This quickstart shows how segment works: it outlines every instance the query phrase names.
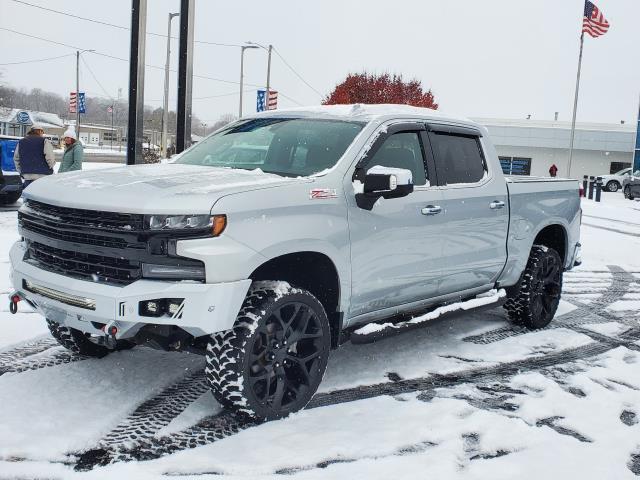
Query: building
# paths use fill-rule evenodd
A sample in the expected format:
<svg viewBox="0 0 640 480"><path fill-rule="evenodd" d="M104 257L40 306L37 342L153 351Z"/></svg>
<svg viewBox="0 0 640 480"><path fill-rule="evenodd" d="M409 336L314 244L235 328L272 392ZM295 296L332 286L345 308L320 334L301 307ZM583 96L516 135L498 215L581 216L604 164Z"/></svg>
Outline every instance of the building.
<svg viewBox="0 0 640 480"><path fill-rule="evenodd" d="M32 124L37 123L41 124L45 130L47 134L60 136L64 131L65 125L63 121L58 115L51 113L17 109L13 108L0 107L0 135L8 136L21 137L25 136Z"/></svg>
<svg viewBox="0 0 640 480"><path fill-rule="evenodd" d="M571 123L562 121L524 120L477 118L473 119L487 128L498 153L505 173L527 175L548 176L550 165L555 164L558 169L558 176L567 176L571 127ZM632 165L636 136L636 126L632 124L577 123L576 127L573 158L570 177L582 179L583 175L600 175L613 173Z"/></svg>

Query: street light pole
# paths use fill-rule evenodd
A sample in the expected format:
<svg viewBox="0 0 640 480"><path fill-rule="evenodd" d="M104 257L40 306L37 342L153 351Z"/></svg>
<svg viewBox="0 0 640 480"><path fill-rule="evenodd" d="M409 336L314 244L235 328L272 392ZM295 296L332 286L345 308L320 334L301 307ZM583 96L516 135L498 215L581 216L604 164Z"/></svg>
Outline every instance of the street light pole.
<svg viewBox="0 0 640 480"><path fill-rule="evenodd" d="M272 47L271 43L268 47L268 60L267 69L266 92L265 99L266 103L265 108L267 111L269 108L270 86L270 80L271 62L273 45Z"/></svg>
<svg viewBox="0 0 640 480"><path fill-rule="evenodd" d="M243 110L243 90L244 84L243 86L244 72L244 51L247 49L254 49L259 47L251 45L243 45L241 48L240 77L239 105L239 113L238 118L242 118Z"/></svg>
<svg viewBox="0 0 640 480"><path fill-rule="evenodd" d="M166 54L165 71L164 87L163 110L162 120L161 151L163 158L166 158L167 148L168 113L169 93L169 75L170 69L171 35L171 23L173 18L180 15L178 13L168 13L168 26Z"/></svg>
<svg viewBox="0 0 640 480"><path fill-rule="evenodd" d="M76 126L75 130L78 141L80 140L80 99L79 76L79 69L80 55L85 52L93 52L94 50L84 49L86 50L77 50L76 55Z"/></svg>

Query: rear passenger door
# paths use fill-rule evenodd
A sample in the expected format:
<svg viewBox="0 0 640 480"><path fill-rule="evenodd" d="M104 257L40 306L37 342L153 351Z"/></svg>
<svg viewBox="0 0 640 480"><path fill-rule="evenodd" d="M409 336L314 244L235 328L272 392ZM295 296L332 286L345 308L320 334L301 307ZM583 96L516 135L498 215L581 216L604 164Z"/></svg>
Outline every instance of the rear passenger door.
<svg viewBox="0 0 640 480"><path fill-rule="evenodd" d="M505 264L507 256L506 243L509 217L507 187L503 176L498 172L492 171L494 164L488 166L483 148L481 132L469 128L431 125L428 134L435 161L439 184L443 192L442 238L443 242L443 268L440 286L440 294L447 294L484 286L495 282Z"/></svg>

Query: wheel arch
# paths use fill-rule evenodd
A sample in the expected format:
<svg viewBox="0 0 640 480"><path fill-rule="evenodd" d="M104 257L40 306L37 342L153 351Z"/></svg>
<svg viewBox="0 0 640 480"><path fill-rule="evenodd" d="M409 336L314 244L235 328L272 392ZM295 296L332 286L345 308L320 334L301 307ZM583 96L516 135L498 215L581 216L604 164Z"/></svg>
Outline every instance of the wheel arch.
<svg viewBox="0 0 640 480"><path fill-rule="evenodd" d="M340 335L342 330L343 314L340 310L341 294L339 273L334 263L326 254L315 251L299 251L283 254L270 259L259 266L250 274L249 278L254 281L263 280L273 280L286 281L295 286L306 290L313 294L324 307L328 317L331 329L332 348L336 348L340 342Z"/></svg>
<svg viewBox="0 0 640 480"><path fill-rule="evenodd" d="M542 245L555 250L559 254L564 265L566 264L568 245L568 234L566 228L561 224L557 223L553 223L543 227L537 234L533 242L532 249L534 245Z"/></svg>

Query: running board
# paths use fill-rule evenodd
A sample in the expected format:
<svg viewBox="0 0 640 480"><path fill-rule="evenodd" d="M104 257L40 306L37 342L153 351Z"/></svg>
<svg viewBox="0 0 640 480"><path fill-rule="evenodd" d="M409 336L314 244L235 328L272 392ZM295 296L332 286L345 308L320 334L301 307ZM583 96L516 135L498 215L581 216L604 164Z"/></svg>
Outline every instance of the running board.
<svg viewBox="0 0 640 480"><path fill-rule="evenodd" d="M492 309L503 304L506 300L506 290L500 289L481 294L472 299L466 301L445 305L423 314L408 320L396 323L370 323L353 331L350 337L350 341L354 344L366 344L375 342L382 339L390 337L425 326L432 320L444 318L452 318L465 313L477 313L481 311Z"/></svg>

